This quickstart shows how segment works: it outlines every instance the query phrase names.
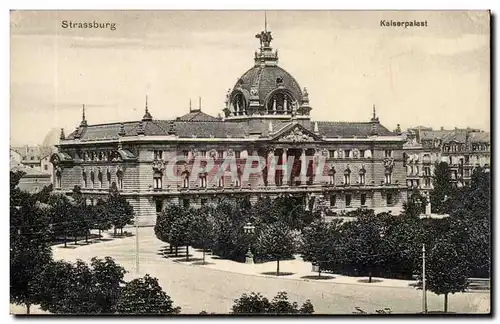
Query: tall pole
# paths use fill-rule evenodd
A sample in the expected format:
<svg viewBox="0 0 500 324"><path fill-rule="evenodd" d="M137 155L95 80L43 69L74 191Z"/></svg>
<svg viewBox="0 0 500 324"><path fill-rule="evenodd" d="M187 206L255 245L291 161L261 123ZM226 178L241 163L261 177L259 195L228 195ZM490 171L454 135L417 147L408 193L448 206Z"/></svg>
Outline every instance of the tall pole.
<svg viewBox="0 0 500 324"><path fill-rule="evenodd" d="M139 234L138 219L138 215L136 214L135 218L136 236L136 274L139 274Z"/></svg>
<svg viewBox="0 0 500 324"><path fill-rule="evenodd" d="M422 305L423 313L426 314L427 314L427 305L426 290L426 286L425 267L425 244L423 244L422 249L422 284L423 296Z"/></svg>

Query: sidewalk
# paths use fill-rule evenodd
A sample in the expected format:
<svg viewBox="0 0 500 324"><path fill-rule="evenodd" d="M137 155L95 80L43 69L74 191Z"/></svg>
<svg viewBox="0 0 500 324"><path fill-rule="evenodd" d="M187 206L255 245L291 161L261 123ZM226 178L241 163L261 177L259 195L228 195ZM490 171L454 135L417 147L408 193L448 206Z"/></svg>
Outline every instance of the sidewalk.
<svg viewBox="0 0 500 324"><path fill-rule="evenodd" d="M190 266L204 267L216 270L255 276L269 277L277 279L298 280L321 282L328 284L336 283L349 284L366 285L382 287L394 287L416 289L409 285L417 282L415 281L372 277L372 283L368 283L368 277L353 277L322 272L320 276L328 279L314 279L318 276L318 272L313 272L311 263L303 261L299 255L295 255L295 260L288 260L280 261L280 273L288 274L277 276L263 273L276 272L276 261L254 264L247 264L225 259L220 259L216 256L206 253L205 260L208 264L204 265L200 264L202 259L203 254L200 250L189 247L190 261L185 261L185 247L180 247L178 257L170 256L166 258L185 265ZM361 280L365 281L367 282L359 282Z"/></svg>

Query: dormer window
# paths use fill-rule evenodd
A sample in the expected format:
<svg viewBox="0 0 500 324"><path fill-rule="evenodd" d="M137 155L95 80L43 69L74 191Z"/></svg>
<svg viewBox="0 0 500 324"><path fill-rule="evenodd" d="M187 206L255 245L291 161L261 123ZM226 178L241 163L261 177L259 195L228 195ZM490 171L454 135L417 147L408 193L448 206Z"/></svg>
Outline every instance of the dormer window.
<svg viewBox="0 0 500 324"><path fill-rule="evenodd" d="M246 101L243 95L244 94L238 93L233 97L232 104L235 117L236 116L242 115L246 115Z"/></svg>
<svg viewBox="0 0 500 324"><path fill-rule="evenodd" d="M267 106L268 114L278 115L291 114L293 107L293 103L296 101L288 94L281 90L279 90L273 94L269 100Z"/></svg>

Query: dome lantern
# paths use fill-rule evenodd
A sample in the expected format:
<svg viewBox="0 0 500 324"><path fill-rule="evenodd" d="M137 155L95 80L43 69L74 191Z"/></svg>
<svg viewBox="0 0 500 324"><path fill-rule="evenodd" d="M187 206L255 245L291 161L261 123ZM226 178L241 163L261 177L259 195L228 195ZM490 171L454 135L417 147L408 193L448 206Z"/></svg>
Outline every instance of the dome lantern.
<svg viewBox="0 0 500 324"><path fill-rule="evenodd" d="M255 36L260 42L260 48L255 54L255 64L239 78L233 88L228 92L225 102L224 114L227 119L236 120L252 118L264 118L281 119L286 120L294 118L299 119L309 119L311 109L307 90L302 91L297 81L292 75L282 68L278 66L278 58L277 51L273 52L271 45L273 38L270 31L267 30L267 20L264 30Z"/></svg>

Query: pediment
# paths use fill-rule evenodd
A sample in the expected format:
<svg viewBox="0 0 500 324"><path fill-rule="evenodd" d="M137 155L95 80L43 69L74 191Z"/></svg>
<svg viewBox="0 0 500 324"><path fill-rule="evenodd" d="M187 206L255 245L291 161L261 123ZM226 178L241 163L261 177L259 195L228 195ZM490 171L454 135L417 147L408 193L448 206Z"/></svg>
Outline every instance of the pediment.
<svg viewBox="0 0 500 324"><path fill-rule="evenodd" d="M321 137L299 124L296 124L291 127L285 129L274 137L272 141L283 142L289 142L293 143L300 142L310 142L321 141L322 139Z"/></svg>

